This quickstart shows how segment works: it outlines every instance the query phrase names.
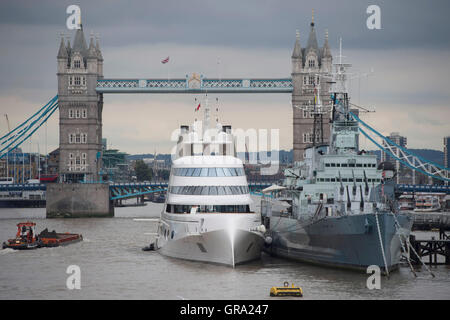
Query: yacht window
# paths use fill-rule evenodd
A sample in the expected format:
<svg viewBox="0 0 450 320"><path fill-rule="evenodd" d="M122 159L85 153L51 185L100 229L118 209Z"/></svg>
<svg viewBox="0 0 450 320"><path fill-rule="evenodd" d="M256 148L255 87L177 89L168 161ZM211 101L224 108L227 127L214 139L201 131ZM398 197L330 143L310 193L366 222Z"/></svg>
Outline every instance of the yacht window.
<svg viewBox="0 0 450 320"><path fill-rule="evenodd" d="M357 165L356 163L356 167L362 167L362 164L358 163Z"/></svg>
<svg viewBox="0 0 450 320"><path fill-rule="evenodd" d="M227 187L224 187L226 195L227 194L228 195L232 195L233 194L231 188L229 186L225 186Z"/></svg>
<svg viewBox="0 0 450 320"><path fill-rule="evenodd" d="M362 182L362 179L361 178L357 178L356 181L357 182Z"/></svg>
<svg viewBox="0 0 450 320"><path fill-rule="evenodd" d="M367 167L367 164L365 163L364 162L363 167Z"/></svg>
<svg viewBox="0 0 450 320"><path fill-rule="evenodd" d="M208 175L208 168L202 168L201 171L200 176L203 177L207 177Z"/></svg>
<svg viewBox="0 0 450 320"><path fill-rule="evenodd" d="M202 187L201 195L209 195L209 187Z"/></svg>
<svg viewBox="0 0 450 320"><path fill-rule="evenodd" d="M223 168L224 172L224 174L226 177L230 177L231 176L231 172L230 172L229 168Z"/></svg>
<svg viewBox="0 0 450 320"><path fill-rule="evenodd" d="M330 167L330 165L331 164L327 163L326 162L325 167Z"/></svg>
<svg viewBox="0 0 450 320"><path fill-rule="evenodd" d="M235 168L230 168L231 174L233 176L237 176L238 174L238 173Z"/></svg>
<svg viewBox="0 0 450 320"><path fill-rule="evenodd" d="M346 167L349 166L345 163L342 163L341 166L342 167Z"/></svg>
<svg viewBox="0 0 450 320"><path fill-rule="evenodd" d="M349 167L355 167L355 164L353 163L348 164Z"/></svg>
<svg viewBox="0 0 450 320"><path fill-rule="evenodd" d="M330 178L325 178L325 182L330 182Z"/></svg>
<svg viewBox="0 0 450 320"><path fill-rule="evenodd" d="M225 176L224 171L224 169L222 168L216 168L218 178L219 177L221 177Z"/></svg>
<svg viewBox="0 0 450 320"><path fill-rule="evenodd" d="M331 178L330 180L331 182L335 182L337 180L335 178Z"/></svg>
<svg viewBox="0 0 450 320"><path fill-rule="evenodd" d="M348 182L348 179L346 178L342 178L342 182Z"/></svg>
<svg viewBox="0 0 450 320"><path fill-rule="evenodd" d="M194 190L193 194L196 195L200 195L202 192L202 188L201 186L197 186L193 188L195 189Z"/></svg>
<svg viewBox="0 0 450 320"><path fill-rule="evenodd" d="M193 174L193 176L197 176L196 177L200 176L201 168L195 168Z"/></svg>
<svg viewBox="0 0 450 320"><path fill-rule="evenodd" d="M225 195L225 188L222 186L217 187L218 189L218 195Z"/></svg>
<svg viewBox="0 0 450 320"><path fill-rule="evenodd" d="M212 177L216 177L217 175L216 176L216 172L215 168L208 168L208 176Z"/></svg>
<svg viewBox="0 0 450 320"><path fill-rule="evenodd" d="M213 186L211 187L210 188L210 195L216 195L218 194L217 189L217 187Z"/></svg>
<svg viewBox="0 0 450 320"><path fill-rule="evenodd" d="M188 168L186 174L186 176L192 176L194 171L194 169L192 168Z"/></svg>

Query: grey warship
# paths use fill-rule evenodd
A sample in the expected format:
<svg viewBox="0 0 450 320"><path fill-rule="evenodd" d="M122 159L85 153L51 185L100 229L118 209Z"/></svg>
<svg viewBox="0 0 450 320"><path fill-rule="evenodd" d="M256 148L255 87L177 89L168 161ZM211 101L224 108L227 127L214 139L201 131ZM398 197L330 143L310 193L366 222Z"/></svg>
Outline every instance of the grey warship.
<svg viewBox="0 0 450 320"><path fill-rule="evenodd" d="M406 213L397 212L393 195L392 178L393 172L388 173L378 166L376 156L359 150L359 124L351 110L347 86L348 76L347 69L351 65L342 63L342 54L340 62L334 65L330 75L331 85L330 92L331 102L330 106L322 106L319 93L315 97L311 111L314 115L313 141L305 151L304 161L295 162L292 167L285 169L285 178L282 184L266 188L261 199L261 219L267 230L266 237L265 251L272 255L295 260L334 267L362 270L366 271L368 266L377 265L385 275L398 268L404 239L408 238L412 227L413 219ZM323 116L331 113L329 143L323 142Z"/></svg>

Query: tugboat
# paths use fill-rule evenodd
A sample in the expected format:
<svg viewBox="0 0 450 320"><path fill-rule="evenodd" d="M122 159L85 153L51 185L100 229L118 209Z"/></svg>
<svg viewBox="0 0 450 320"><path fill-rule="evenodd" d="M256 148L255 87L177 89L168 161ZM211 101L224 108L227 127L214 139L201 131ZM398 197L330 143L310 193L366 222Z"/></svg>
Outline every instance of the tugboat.
<svg viewBox="0 0 450 320"><path fill-rule="evenodd" d="M36 235L35 230L36 223L27 221L29 222L22 222L17 224L18 230L15 239L10 239L3 243L3 249L8 248L19 250L26 250L35 249L43 247L57 247L61 245L66 245L84 240L81 234L61 233L56 233L55 231L49 232L47 228L38 235Z"/></svg>
<svg viewBox="0 0 450 320"><path fill-rule="evenodd" d="M39 248L39 242L35 234L35 228L36 224L32 222L24 222L16 224L18 229L16 235L15 239L10 239L3 243L3 249L8 248L19 250L27 250Z"/></svg>

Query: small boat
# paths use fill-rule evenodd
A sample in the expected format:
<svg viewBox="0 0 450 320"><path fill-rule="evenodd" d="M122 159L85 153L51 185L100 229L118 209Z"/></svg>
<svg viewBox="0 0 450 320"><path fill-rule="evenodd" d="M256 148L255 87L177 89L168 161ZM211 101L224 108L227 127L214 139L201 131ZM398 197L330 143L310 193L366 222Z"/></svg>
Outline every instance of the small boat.
<svg viewBox="0 0 450 320"><path fill-rule="evenodd" d="M297 296L301 297L303 296L303 292L301 288L299 287L295 287L293 283L290 287L288 282L285 282L283 287L272 287L270 290L270 296Z"/></svg>
<svg viewBox="0 0 450 320"><path fill-rule="evenodd" d="M409 194L404 194L400 196L398 201L399 205L399 210L402 211L412 211L415 209L415 205L414 196Z"/></svg>
<svg viewBox="0 0 450 320"><path fill-rule="evenodd" d="M19 250L27 250L39 248L39 242L36 237L34 228L36 224L30 221L26 222L18 223L17 226L18 230L14 239L10 239L2 244L3 249L8 248Z"/></svg>
<svg viewBox="0 0 450 320"><path fill-rule="evenodd" d="M17 224L18 230L15 239L10 239L3 243L3 249L8 248L19 250L27 250L39 248L44 247L56 247L73 243L78 242L83 240L82 234L62 233L57 233L54 230L50 232L47 228L38 235L37 236L34 229L36 224L28 221Z"/></svg>
<svg viewBox="0 0 450 320"><path fill-rule="evenodd" d="M440 211L441 207L440 203L438 198L434 196L421 196L416 200L414 212L435 212Z"/></svg>

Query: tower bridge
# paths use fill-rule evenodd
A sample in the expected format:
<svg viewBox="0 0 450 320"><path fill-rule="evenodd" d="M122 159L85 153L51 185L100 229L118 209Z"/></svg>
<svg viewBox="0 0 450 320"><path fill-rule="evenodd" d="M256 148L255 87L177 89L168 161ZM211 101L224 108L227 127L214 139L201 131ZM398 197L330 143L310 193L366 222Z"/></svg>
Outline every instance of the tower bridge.
<svg viewBox="0 0 450 320"><path fill-rule="evenodd" d="M85 182L96 182L100 180L102 164L102 131L103 95L116 93L191 94L212 93L216 94L235 93L270 93L291 94L293 110L293 141L294 161L299 161L303 159L304 150L311 142L314 119L302 106L307 106L314 98L314 88L319 88L320 98L324 105L330 104L329 82L320 80L331 73L333 58L328 42L328 32L326 32L323 45L319 46L316 34L314 21L311 21L306 46L301 46L300 33L297 32L291 59L292 69L291 75L283 78L241 78L219 79L209 78L196 74L174 79L123 79L103 78L103 57L99 40L91 34L88 45L85 38L83 26L76 30L73 43L62 35L57 55L58 94L36 113L16 128L0 138L0 159L23 143L59 108L59 178L61 183L70 183L69 187L60 187L52 186L47 189L47 201L53 192L58 199L56 202L65 206L74 206L68 199L77 198L81 204L84 199L82 189L89 190L84 196L92 198L92 204L100 191L104 203L116 199L129 197L135 191L126 191L125 187L96 188ZM354 118L362 124L360 131L369 138L371 133L377 139L381 138L385 143L380 144L371 139L377 147L414 170L420 171L430 177L449 182L449 169L421 158L397 145L363 122L355 114ZM151 192L159 188L153 186L135 186L136 193ZM329 139L328 117L324 117L324 142Z"/></svg>

